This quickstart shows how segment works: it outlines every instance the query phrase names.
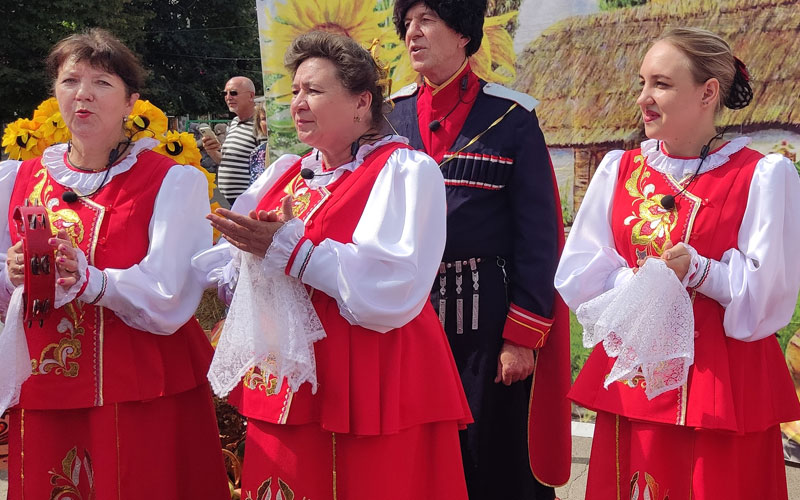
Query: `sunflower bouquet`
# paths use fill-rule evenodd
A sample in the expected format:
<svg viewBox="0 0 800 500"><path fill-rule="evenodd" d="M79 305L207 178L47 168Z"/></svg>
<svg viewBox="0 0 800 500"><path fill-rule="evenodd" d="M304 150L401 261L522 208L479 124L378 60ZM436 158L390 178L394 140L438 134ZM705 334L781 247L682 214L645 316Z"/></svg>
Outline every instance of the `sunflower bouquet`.
<svg viewBox="0 0 800 500"><path fill-rule="evenodd" d="M164 155L180 164L194 166L206 176L209 186L209 200L215 187L214 175L206 171L200 164L201 154L194 137L188 132L168 131L168 119L163 111L148 101L140 99L136 101L130 114L125 121L126 134L134 141L146 137L153 137L161 142L153 151ZM56 99L51 97L40 104L34 112L32 119L21 118L8 125L4 131L1 144L11 160L27 160L40 156L46 148L53 144L70 141L71 135L63 120Z"/></svg>

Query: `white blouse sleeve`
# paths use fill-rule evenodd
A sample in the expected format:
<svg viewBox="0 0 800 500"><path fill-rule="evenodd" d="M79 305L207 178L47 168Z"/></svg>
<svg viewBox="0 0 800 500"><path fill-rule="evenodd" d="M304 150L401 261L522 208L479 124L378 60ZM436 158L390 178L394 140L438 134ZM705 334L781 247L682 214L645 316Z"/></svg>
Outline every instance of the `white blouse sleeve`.
<svg viewBox="0 0 800 500"><path fill-rule="evenodd" d="M7 270L5 262L7 257L7 251L11 246L10 228L8 226L10 205L9 205L19 166L22 162L14 160L0 162L0 229L0 258L3 258L0 262L0 306L0 312L4 316L7 309L14 287L10 282L7 274Z"/></svg>
<svg viewBox="0 0 800 500"><path fill-rule="evenodd" d="M410 149L399 149L392 154L378 176L353 234L352 243L343 243L329 239L310 249L311 254L301 278L303 282L327 294L337 301L342 316L351 323L382 333L403 326L417 316L427 301L444 249L446 234L446 205L444 181L437 164L425 154ZM282 236L297 241L297 235L290 231L282 231Z"/></svg>
<svg viewBox="0 0 800 500"><path fill-rule="evenodd" d="M738 248L726 250L720 261L711 260L708 277L697 290L707 296L716 300L725 307L724 324L726 336L744 341L756 341L771 335L791 321L800 288L800 266L797 261L800 250L800 179L793 163L780 155L772 154L763 158L757 165L751 182L747 204L738 236Z"/></svg>
<svg viewBox="0 0 800 500"><path fill-rule="evenodd" d="M591 181L571 229L557 269L554 282L558 291L570 308L574 310L581 304L630 279L632 272L625 261L616 250L611 225L612 204L619 168L620 160L624 152L619 149L608 153L601 162Z"/></svg>
<svg viewBox="0 0 800 500"><path fill-rule="evenodd" d="M238 278L240 252L222 237L217 244L210 248L205 248L192 258L192 268L196 278L203 288L217 286L220 298L229 304ZM238 197L231 209L236 212L245 215L256 208L260 200L273 185L300 157L293 155L283 155L267 168L247 190Z"/></svg>
<svg viewBox="0 0 800 500"><path fill-rule="evenodd" d="M103 272L89 265L89 281L81 299L90 302L101 296L97 304L109 308L129 326L157 334L171 334L190 319L199 304L204 289L191 270L191 259L194 254L209 247L212 241L211 227L205 219L210 210L206 177L193 166L175 165L167 172L155 201L152 218L149 225L149 247L146 255L138 264L126 269L106 268ZM108 279L103 293L103 273Z"/></svg>

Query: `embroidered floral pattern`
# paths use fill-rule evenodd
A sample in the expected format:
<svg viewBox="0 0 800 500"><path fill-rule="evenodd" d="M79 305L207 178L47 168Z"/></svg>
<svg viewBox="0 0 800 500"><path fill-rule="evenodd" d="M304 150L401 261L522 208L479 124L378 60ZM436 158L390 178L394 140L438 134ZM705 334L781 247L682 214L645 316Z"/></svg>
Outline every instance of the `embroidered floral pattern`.
<svg viewBox="0 0 800 500"><path fill-rule="evenodd" d="M295 500L295 494L288 484L279 478L277 481L277 491L273 492L272 486L273 486L271 476L259 486L255 497L252 496L252 492L248 491L245 500ZM301 500L309 500L305 495Z"/></svg>
<svg viewBox="0 0 800 500"><path fill-rule="evenodd" d="M82 325L84 321L84 311L77 300L64 306L63 310L67 312L68 317L62 318L57 326L57 332L67 335L61 338L58 343L50 343L42 350L39 359L32 359L32 374L41 375L51 373L68 377L77 377L79 372L79 363L70 360L79 358L82 353L81 341L76 337L85 333L85 329Z"/></svg>
<svg viewBox="0 0 800 500"><path fill-rule="evenodd" d="M268 396L278 394L277 387L277 378L271 374L265 377L261 370L255 367L249 370L245 375L243 379L244 387L251 390L262 391Z"/></svg>
<svg viewBox="0 0 800 500"><path fill-rule="evenodd" d="M640 493L643 493L643 500L669 500L668 490L665 492L663 497L659 496L659 485L653 477L647 472L644 473L645 481L645 489L640 491L639 480L640 474L637 470L631 478L630 487L630 500L640 500Z"/></svg>
<svg viewBox="0 0 800 500"><path fill-rule="evenodd" d="M56 196L52 196L53 186L48 183L47 167L43 167L33 175L35 179L41 177L41 180L35 184L28 199L31 204L38 204L44 206L48 214L54 235L60 230L65 230L75 246L82 242L84 238L84 225L77 213L73 210L69 208L59 208L61 201L60 197Z"/></svg>
<svg viewBox="0 0 800 500"><path fill-rule="evenodd" d="M74 301L63 308L68 316L61 319L57 326L57 331L65 336L56 343L48 344L42 351L38 359L32 359L32 374L46 374L51 373L68 377L77 377L79 372L79 363L70 360L78 359L82 353L81 341L76 337L84 334L85 330L82 326L84 319L84 313L79 301ZM74 246L78 246L83 240L85 233L83 223L76 212L68 208L59 209L61 199L56 196L52 196L53 186L49 184L47 168L43 166L34 175L34 179L41 178L34 186L28 198L29 203L45 206L54 234L63 229L70 238Z"/></svg>
<svg viewBox="0 0 800 500"><path fill-rule="evenodd" d="M660 194L655 194L655 185L647 182L652 172L645 168L644 156L638 155L633 159L637 167L625 183L625 188L633 199L632 203L633 209L631 215L625 218L624 223L627 226L633 225L631 239L631 243L636 246L643 247L646 255L662 255L665 243L672 243L670 235L677 225L678 219L677 212L664 209L659 202L666 195Z"/></svg>
<svg viewBox="0 0 800 500"><path fill-rule="evenodd" d="M53 486L50 496L50 500L95 500L94 474L89 453L85 449L82 458L78 455L77 447L73 447L62 460L60 472L53 469L49 470L50 482ZM81 480L84 476L86 480L85 486L81 489Z"/></svg>

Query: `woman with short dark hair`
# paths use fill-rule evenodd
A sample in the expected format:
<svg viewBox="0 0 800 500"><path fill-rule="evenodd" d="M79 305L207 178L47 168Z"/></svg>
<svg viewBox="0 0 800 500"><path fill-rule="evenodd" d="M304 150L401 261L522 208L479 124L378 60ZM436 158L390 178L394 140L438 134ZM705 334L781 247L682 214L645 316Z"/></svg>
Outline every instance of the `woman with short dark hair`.
<svg viewBox="0 0 800 500"><path fill-rule="evenodd" d="M205 375L213 352L194 315L203 290L190 271L191 255L211 244L211 233L203 218L209 209L205 176L192 166L181 165L151 150L160 143L144 132L132 135L124 125L139 95L145 73L134 54L106 31L95 29L65 38L56 45L47 59L60 112L72 136L68 144L54 144L35 160L0 162L0 192L6 201L0 205L0 246L8 252L0 284L0 301L9 308L3 337L10 337L9 324L22 324L20 298L26 273L38 273L33 266L26 267L21 236L13 220L15 206L36 205L45 207L54 236L48 241L55 251L55 307L46 319L27 324L19 334L26 340L33 372L12 400L10 413L9 499L221 499L230 498L212 401Z"/></svg>
<svg viewBox="0 0 800 500"><path fill-rule="evenodd" d="M384 74L366 50L347 37L316 31L296 38L286 54L286 64L293 76L291 112L299 139L313 148L309 155L282 155L229 210L220 209L209 218L229 242L195 257L195 266L225 293L236 287L209 377L217 393L224 393L245 377L231 397L248 420L242 494L264 499L282 493L284 498L404 500L417 497L466 499L457 430L471 419L447 340L427 297L444 248L445 194L443 178L433 159L407 147L405 138L381 134L383 101L387 85Z"/></svg>

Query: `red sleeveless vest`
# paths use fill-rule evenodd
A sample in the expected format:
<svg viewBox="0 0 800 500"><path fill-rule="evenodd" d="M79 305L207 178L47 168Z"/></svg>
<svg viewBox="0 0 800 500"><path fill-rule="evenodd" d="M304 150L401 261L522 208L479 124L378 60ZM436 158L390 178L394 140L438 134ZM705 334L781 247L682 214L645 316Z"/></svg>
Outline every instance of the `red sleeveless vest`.
<svg viewBox="0 0 800 500"><path fill-rule="evenodd" d="M200 326L193 318L172 335L158 335L129 327L111 311L101 306L90 306L79 298L52 313L41 328L37 323L25 328L34 373L22 386L20 406L27 409L54 409L83 408L127 401L139 401L182 392L205 383L212 350ZM60 200L65 188L52 180L40 158L23 162L19 169L10 201L9 215L26 200L46 206L54 233L60 229L65 229L75 245L84 252L90 265L102 269L125 269L136 265L145 257L150 243L148 230L156 197L165 176L174 162L157 153L144 151L130 170L116 176L93 196L68 204ZM15 225L9 220L12 243L19 240Z"/></svg>
<svg viewBox="0 0 800 500"><path fill-rule="evenodd" d="M616 360L607 356L601 345L593 349L569 396L581 405L642 420L678 425L745 432L761 431L775 424L800 418L800 411L778 342L774 335L755 342L744 342L726 337L723 326L724 308L717 302L699 293L692 293L695 322L695 360L690 369L687 385L649 400L645 396L642 376L610 384L608 390L603 388L603 381ZM660 206L659 200L666 194L677 195L682 186L676 179L651 169L639 149L626 152L621 158L612 210L612 226L616 249L631 267L636 267L637 257L644 255L661 256L665 242L687 242L702 255L719 261L726 250L738 247L738 234L747 204L749 189L756 165L763 155L745 147L731 156L727 163L695 178L689 189L676 199L677 211L667 211Z"/></svg>
<svg viewBox="0 0 800 500"><path fill-rule="evenodd" d="M391 434L412 426L430 422L452 420L467 423L470 414L445 334L431 305L427 301L421 313L406 325L383 334L348 323L341 315L336 301L318 290L311 290L311 300L328 336L314 344L319 385L317 393L312 395L309 384L303 384L295 394L286 385L276 394L274 380L266 382L259 372L250 372L230 398L245 416L274 423L300 424L317 423L328 431L366 435ZM376 179L391 154L403 145L392 143L375 149L354 172L346 174L320 194L313 195L298 207L297 196L307 194L299 174L300 160L276 182L259 203L259 209L280 208L280 200L288 193L295 194L295 214L305 219L305 235L316 245L325 239L350 243Z"/></svg>

